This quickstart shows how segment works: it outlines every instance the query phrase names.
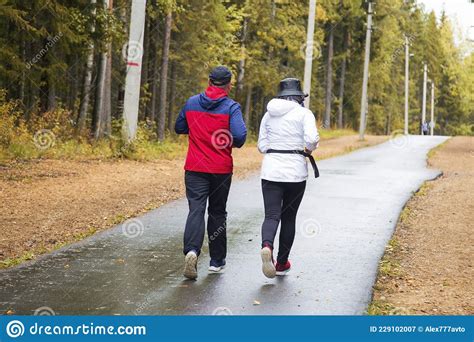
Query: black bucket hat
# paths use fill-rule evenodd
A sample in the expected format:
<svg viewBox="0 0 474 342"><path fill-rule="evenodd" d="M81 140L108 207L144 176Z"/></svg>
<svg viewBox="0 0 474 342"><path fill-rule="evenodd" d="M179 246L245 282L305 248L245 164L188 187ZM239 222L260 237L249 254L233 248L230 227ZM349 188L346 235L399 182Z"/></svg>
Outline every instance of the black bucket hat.
<svg viewBox="0 0 474 342"><path fill-rule="evenodd" d="M279 86L277 97L292 96L300 96L307 97L308 95L303 92L302 89L300 80L296 78L287 78L280 81Z"/></svg>

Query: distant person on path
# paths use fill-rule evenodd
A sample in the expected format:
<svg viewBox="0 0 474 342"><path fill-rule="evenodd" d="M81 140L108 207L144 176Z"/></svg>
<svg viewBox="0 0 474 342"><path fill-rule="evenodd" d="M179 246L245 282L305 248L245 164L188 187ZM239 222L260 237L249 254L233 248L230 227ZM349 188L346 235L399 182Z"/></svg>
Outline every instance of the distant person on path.
<svg viewBox="0 0 474 342"><path fill-rule="evenodd" d="M429 131L429 127L427 122L423 122L422 127L423 136L424 135L428 135Z"/></svg>
<svg viewBox="0 0 474 342"><path fill-rule="evenodd" d="M185 166L185 183L189 209L184 235L184 252L185 256L184 277L191 279L197 279L197 263L203 243L205 231L205 215L206 205L209 200L207 230L209 241L210 261L209 272L219 272L224 268L227 248L226 229L226 204L230 188L233 168L232 148L244 146L247 132L239 104L228 97L231 87L231 81L232 75L229 69L223 66L218 66L211 71L206 92L190 97L180 112L175 125L176 134L189 134L189 144Z"/></svg>
<svg viewBox="0 0 474 342"><path fill-rule="evenodd" d="M262 227L262 246L261 253L263 274L269 278L286 274L291 268L289 257L295 235L296 215L304 194L308 172L306 157L318 146L319 138L314 115L310 110L305 108L303 103L306 96L301 89L300 80L293 78L287 78L280 82L278 95L268 103L266 112L261 122L258 141L258 148L260 152L265 154L261 170L261 180L265 212L265 217ZM280 223L279 248L276 264L273 257L274 240Z"/></svg>

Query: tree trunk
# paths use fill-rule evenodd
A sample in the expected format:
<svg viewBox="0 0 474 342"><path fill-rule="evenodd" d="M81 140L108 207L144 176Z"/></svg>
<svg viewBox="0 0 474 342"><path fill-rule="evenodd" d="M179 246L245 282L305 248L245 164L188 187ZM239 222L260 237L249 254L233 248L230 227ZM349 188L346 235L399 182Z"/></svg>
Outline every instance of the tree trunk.
<svg viewBox="0 0 474 342"><path fill-rule="evenodd" d="M345 81L347 61L349 50L349 31L347 26L344 33L343 50L343 58L342 62L340 78L339 95L338 121L338 128L342 130L344 123L344 117L343 113L344 103L344 95Z"/></svg>
<svg viewBox="0 0 474 342"><path fill-rule="evenodd" d="M176 89L177 69L176 62L173 62L171 68L171 79L170 94L170 98L168 114L168 129L170 133L174 131L174 114L175 110L176 94Z"/></svg>
<svg viewBox="0 0 474 342"><path fill-rule="evenodd" d="M26 77L26 72L25 74L25 87L24 118L26 122L29 122L30 118L31 111L32 111L35 99L34 98L34 90L33 92L34 87L32 85L32 81L31 79ZM25 41L25 53L24 60L25 62L29 60L30 56L29 56L31 49L31 44L29 41Z"/></svg>
<svg viewBox="0 0 474 342"><path fill-rule="evenodd" d="M257 87L253 95L253 99L254 99L253 103L255 104L255 109L252 114L253 114L253 127L252 127L254 132L259 132L259 123L260 125L258 114L262 109L263 108L260 108L262 93L261 87Z"/></svg>
<svg viewBox="0 0 474 342"><path fill-rule="evenodd" d="M112 80L112 46L111 41L108 45L107 53L106 68L104 84L104 95L103 99L104 99L103 111L102 116L103 116L102 125L102 130L105 136L110 136L112 132L111 124L112 108L111 104L111 100L112 92L111 94ZM111 5L113 0L109 0Z"/></svg>
<svg viewBox="0 0 474 342"><path fill-rule="evenodd" d="M261 121L266 110L265 106L266 102L266 97L264 94L264 92L262 88L260 91L260 98L261 102L260 106L260 110L257 111L255 120L256 122L255 132L259 132L260 126Z"/></svg>
<svg viewBox="0 0 474 342"><path fill-rule="evenodd" d="M158 94L157 96L158 86L158 63L157 61L158 57L158 53L159 21L156 17L151 20L150 18L149 41L148 68L147 72L148 76L148 83L149 91L151 95L150 101L146 105L145 116L145 120L150 123L154 123L156 119L156 109L158 101L157 102ZM157 6L156 0L151 1L151 7L155 10Z"/></svg>
<svg viewBox="0 0 474 342"><path fill-rule="evenodd" d="M74 75L74 79L71 83L71 86L68 93L67 98L68 109L72 111L71 112L75 113L77 109L76 106L76 99L78 95L78 91L80 86L81 73L80 58L79 54L71 57L71 61L69 62L73 64L72 69L72 71Z"/></svg>
<svg viewBox="0 0 474 342"><path fill-rule="evenodd" d="M24 109L25 107L25 89L26 77L24 68L23 67L21 74L19 98ZM22 62L26 62L26 43L24 38L22 36L21 41L21 58Z"/></svg>
<svg viewBox="0 0 474 342"><path fill-rule="evenodd" d="M252 87L250 86L247 87L247 92L245 105L244 116L245 123L247 127L249 127L250 117L250 113L252 94Z"/></svg>
<svg viewBox="0 0 474 342"><path fill-rule="evenodd" d="M104 91L103 98L104 102L103 109L102 131L106 136L110 136L111 132L111 125L112 107L111 103L112 91L112 43L111 41L107 44L106 61L106 67L104 83ZM113 0L107 0L103 2L105 6L108 2L108 10L110 14L113 14Z"/></svg>
<svg viewBox="0 0 474 342"><path fill-rule="evenodd" d="M104 100L104 87L106 72L107 57L105 53L103 53L100 55L97 79L96 85L95 104L93 112L93 120L92 125L93 135L96 140L102 137L102 116L101 114L103 110Z"/></svg>
<svg viewBox="0 0 474 342"><path fill-rule="evenodd" d="M39 106L40 112L46 112L48 111L49 89L49 83L50 79L48 73L44 72L40 74L40 82L38 83L34 83L33 85L37 86L39 89L38 97L39 101ZM45 66L46 69L49 66Z"/></svg>
<svg viewBox="0 0 474 342"><path fill-rule="evenodd" d="M239 66L238 68L239 72L237 78L236 94L235 95L236 99L238 99L243 90L244 84L243 84L245 73L245 66L246 58L245 60L246 49L245 45L247 32L247 27L248 19L249 18L245 17L243 23L242 31L241 46L241 58L239 61Z"/></svg>
<svg viewBox="0 0 474 342"><path fill-rule="evenodd" d="M158 124L158 138L161 142L164 138L165 134L166 104L167 104L167 79L168 75L169 53L170 44L171 36L172 16L172 12L167 14L165 22L165 31L163 43L162 58L161 70L160 81L160 98Z"/></svg>
<svg viewBox="0 0 474 342"><path fill-rule="evenodd" d="M156 118L156 114L158 101L158 59L156 56L156 49L153 58L153 68L152 85L152 89L151 106L149 115L149 119L152 123L155 122Z"/></svg>
<svg viewBox="0 0 474 342"><path fill-rule="evenodd" d="M110 92L110 84L107 80L107 71L109 60L109 55L108 51L106 51L101 53L99 67L97 84L96 93L96 105L94 109L94 116L93 124L94 138L97 140L103 137L105 130L104 130L106 123L107 118L110 114L110 102ZM112 0L104 0L104 8L111 10ZM110 48L107 46L107 50Z"/></svg>
<svg viewBox="0 0 474 342"><path fill-rule="evenodd" d="M391 110L388 110L387 114L386 123L385 131L385 135L390 135L391 133Z"/></svg>
<svg viewBox="0 0 474 342"><path fill-rule="evenodd" d="M48 75L48 93L47 110L49 111L53 111L55 110L57 105L56 96L56 87L55 82L52 75Z"/></svg>
<svg viewBox="0 0 474 342"><path fill-rule="evenodd" d="M28 97L28 106L27 110L25 114L27 123L30 120L32 112L36 110L38 105L39 105L41 109L41 99L40 94L41 88L37 86L37 83L35 78L33 82L33 80L29 78L27 78L28 91L29 96ZM31 44L28 44L30 48L31 48ZM28 55L28 51L27 49L27 53Z"/></svg>
<svg viewBox="0 0 474 342"><path fill-rule="evenodd" d="M329 129L330 127L331 112L332 92L332 69L333 49L333 45L334 31L332 25L333 24L329 24L328 49L326 75L326 86L325 105L325 109L323 127Z"/></svg>
<svg viewBox="0 0 474 342"><path fill-rule="evenodd" d="M151 38L150 39L151 34L150 29L151 24L149 15L145 15L145 20L144 35L143 52L141 78L140 86L141 90L146 89L146 93L148 91L148 87L147 87L149 79L148 69L149 69L149 58L151 54L150 52L151 42L150 44ZM147 113L149 108L148 103L148 99L146 96L146 100L144 103L140 103L141 110L139 112L139 120L147 117ZM143 94L141 94L140 98L143 98Z"/></svg>
<svg viewBox="0 0 474 342"><path fill-rule="evenodd" d="M82 87L82 98L80 104L79 114L78 115L76 129L76 133L81 133L85 126L90 99L90 93L91 89L93 68L94 58L94 42L90 37L89 51L86 64L83 86ZM96 8L95 9L96 0L92 0L90 1L92 8L92 17L95 18ZM95 24L93 23L91 27L91 33L95 32Z"/></svg>
<svg viewBox="0 0 474 342"><path fill-rule="evenodd" d="M117 101L115 110L116 110L117 119L121 118L123 112L124 106L125 82L120 82L118 87L117 96L116 94ZM119 16L124 26L124 34L127 38L129 35L129 20L130 16L127 9L127 6L119 6ZM121 74L126 74L126 67L125 63L119 63L120 70Z"/></svg>

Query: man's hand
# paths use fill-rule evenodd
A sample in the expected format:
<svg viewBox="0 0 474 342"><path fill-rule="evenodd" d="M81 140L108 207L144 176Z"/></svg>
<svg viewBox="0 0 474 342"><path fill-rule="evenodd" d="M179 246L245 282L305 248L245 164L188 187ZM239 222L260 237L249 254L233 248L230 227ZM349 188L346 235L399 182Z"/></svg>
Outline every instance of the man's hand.
<svg viewBox="0 0 474 342"><path fill-rule="evenodd" d="M312 151L308 150L305 146L304 151L304 152L310 155L312 154Z"/></svg>

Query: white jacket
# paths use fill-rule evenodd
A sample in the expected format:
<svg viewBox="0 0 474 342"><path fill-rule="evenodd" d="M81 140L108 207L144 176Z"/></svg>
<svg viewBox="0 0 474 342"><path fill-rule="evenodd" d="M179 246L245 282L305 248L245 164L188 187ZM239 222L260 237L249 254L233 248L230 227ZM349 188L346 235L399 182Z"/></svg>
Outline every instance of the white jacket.
<svg viewBox="0 0 474 342"><path fill-rule="evenodd" d="M292 150L303 150L305 148L311 151L315 150L318 146L319 138L314 115L310 110L305 108L293 101L281 99L272 99L267 106L267 111L262 119L260 127L258 142L258 148L261 153L265 153L269 149ZM302 155L294 154L288 154L270 153L264 155L261 171L261 178L266 180L278 182L301 182L307 179L308 175L307 159Z"/></svg>

